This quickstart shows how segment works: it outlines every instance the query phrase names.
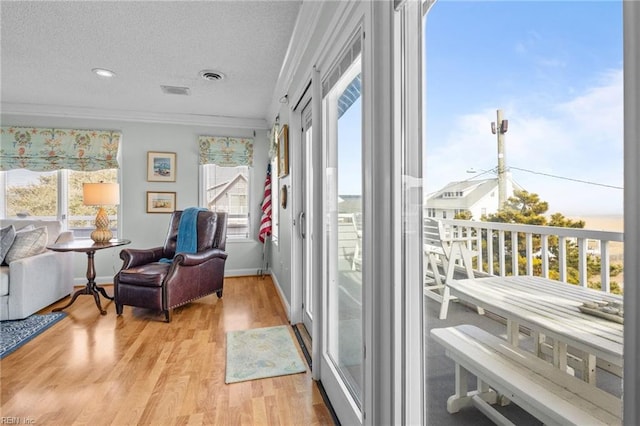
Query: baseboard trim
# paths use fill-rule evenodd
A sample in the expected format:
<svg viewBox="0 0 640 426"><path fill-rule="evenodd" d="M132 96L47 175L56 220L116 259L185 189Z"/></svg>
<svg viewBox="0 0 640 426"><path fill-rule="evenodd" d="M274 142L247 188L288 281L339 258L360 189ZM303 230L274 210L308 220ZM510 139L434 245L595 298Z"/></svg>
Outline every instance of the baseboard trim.
<svg viewBox="0 0 640 426"><path fill-rule="evenodd" d="M258 275L258 269L254 268L243 268L241 269L232 269L234 270L225 269L225 277L229 277L250 276L254 276Z"/></svg>
<svg viewBox="0 0 640 426"><path fill-rule="evenodd" d="M286 315L289 322L291 322L291 309L290 305L286 299L286 298L278 281L276 275L270 272L271 277L275 287L277 291L281 302L285 310Z"/></svg>

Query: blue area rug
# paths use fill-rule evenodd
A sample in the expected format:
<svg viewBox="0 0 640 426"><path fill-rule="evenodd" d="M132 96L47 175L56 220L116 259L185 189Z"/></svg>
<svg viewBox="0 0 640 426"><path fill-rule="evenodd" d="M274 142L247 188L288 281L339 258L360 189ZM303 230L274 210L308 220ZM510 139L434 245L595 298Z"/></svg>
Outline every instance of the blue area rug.
<svg viewBox="0 0 640 426"><path fill-rule="evenodd" d="M18 320L4 321L0 322L0 360L8 355L65 317L67 313L61 312L44 314L34 314L22 320Z"/></svg>
<svg viewBox="0 0 640 426"><path fill-rule="evenodd" d="M225 384L270 377L306 372L306 368L295 345L288 326L270 327L231 332L227 333L226 373Z"/></svg>

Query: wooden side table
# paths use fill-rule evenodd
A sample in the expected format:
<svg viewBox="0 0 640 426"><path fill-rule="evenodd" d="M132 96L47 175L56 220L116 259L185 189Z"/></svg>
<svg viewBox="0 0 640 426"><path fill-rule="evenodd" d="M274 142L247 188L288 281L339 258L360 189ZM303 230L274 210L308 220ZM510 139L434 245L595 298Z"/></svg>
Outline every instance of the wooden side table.
<svg viewBox="0 0 640 426"><path fill-rule="evenodd" d="M67 308L73 304L79 295L93 295L97 306L101 314L105 315L107 311L102 308L100 300L100 294L112 301L113 297L109 296L104 288L99 286L95 282L96 271L95 273L94 256L96 251L109 248L130 244L131 240L123 240L113 239L105 243L96 243L92 240L88 239L81 239L63 243L58 243L46 247L52 251L65 252L84 252L87 254L88 262L86 277L87 277L87 283L84 289L76 291L72 297L70 302L64 306L52 310L55 312L63 310Z"/></svg>

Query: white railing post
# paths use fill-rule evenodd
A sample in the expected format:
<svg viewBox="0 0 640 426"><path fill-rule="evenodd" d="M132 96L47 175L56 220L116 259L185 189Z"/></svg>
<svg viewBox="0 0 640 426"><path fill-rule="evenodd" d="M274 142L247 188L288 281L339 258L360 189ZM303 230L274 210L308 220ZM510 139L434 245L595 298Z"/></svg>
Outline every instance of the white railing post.
<svg viewBox="0 0 640 426"><path fill-rule="evenodd" d="M501 276L505 276L506 274L505 259L505 232L501 230L499 232L499 248L498 246L499 254L499 275Z"/></svg>
<svg viewBox="0 0 640 426"><path fill-rule="evenodd" d="M487 229L487 262L488 268L487 272L491 275L494 275L494 266L493 245L493 238L494 234L493 230L489 229Z"/></svg>
<svg viewBox="0 0 640 426"><path fill-rule="evenodd" d="M527 232L525 241L526 245L526 257L527 261L526 266L526 275L533 275L533 234Z"/></svg>
<svg viewBox="0 0 640 426"><path fill-rule="evenodd" d="M541 235L541 246L542 276L548 279L549 275L549 257L548 236L546 235Z"/></svg>
<svg viewBox="0 0 640 426"><path fill-rule="evenodd" d="M512 271L512 276L519 276L519 264L518 235L518 231L511 231L511 249Z"/></svg>
<svg viewBox="0 0 640 426"><path fill-rule="evenodd" d="M560 281L567 282L567 267L566 250L567 238L562 236L559 239L559 254L558 252L559 260L559 269Z"/></svg>
<svg viewBox="0 0 640 426"><path fill-rule="evenodd" d="M601 278L601 290L606 293L611 292L610 279L610 267L609 246L609 242L605 240L601 240L600 243Z"/></svg>
<svg viewBox="0 0 640 426"><path fill-rule="evenodd" d="M578 267L579 277L579 282L582 287L588 287L587 260L587 238L578 238L577 242L579 253Z"/></svg>
<svg viewBox="0 0 640 426"><path fill-rule="evenodd" d="M475 228L475 241L477 253L477 266L478 270L482 271L483 267L483 259L484 259L482 247L482 229L478 228Z"/></svg>

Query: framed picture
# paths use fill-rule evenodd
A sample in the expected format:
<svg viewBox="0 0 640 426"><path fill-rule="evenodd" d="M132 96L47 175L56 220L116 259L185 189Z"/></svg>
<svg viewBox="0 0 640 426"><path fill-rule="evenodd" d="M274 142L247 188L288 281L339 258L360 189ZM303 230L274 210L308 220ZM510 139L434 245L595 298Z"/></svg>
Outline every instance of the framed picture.
<svg viewBox="0 0 640 426"><path fill-rule="evenodd" d="M149 151L147 161L147 181L176 182L176 153L166 152L155 152Z"/></svg>
<svg viewBox="0 0 640 426"><path fill-rule="evenodd" d="M147 213L173 213L176 208L176 192L157 192L147 191Z"/></svg>
<svg viewBox="0 0 640 426"><path fill-rule="evenodd" d="M287 176L289 173L289 164L288 129L288 125L283 125L278 136L278 176L281 177Z"/></svg>

